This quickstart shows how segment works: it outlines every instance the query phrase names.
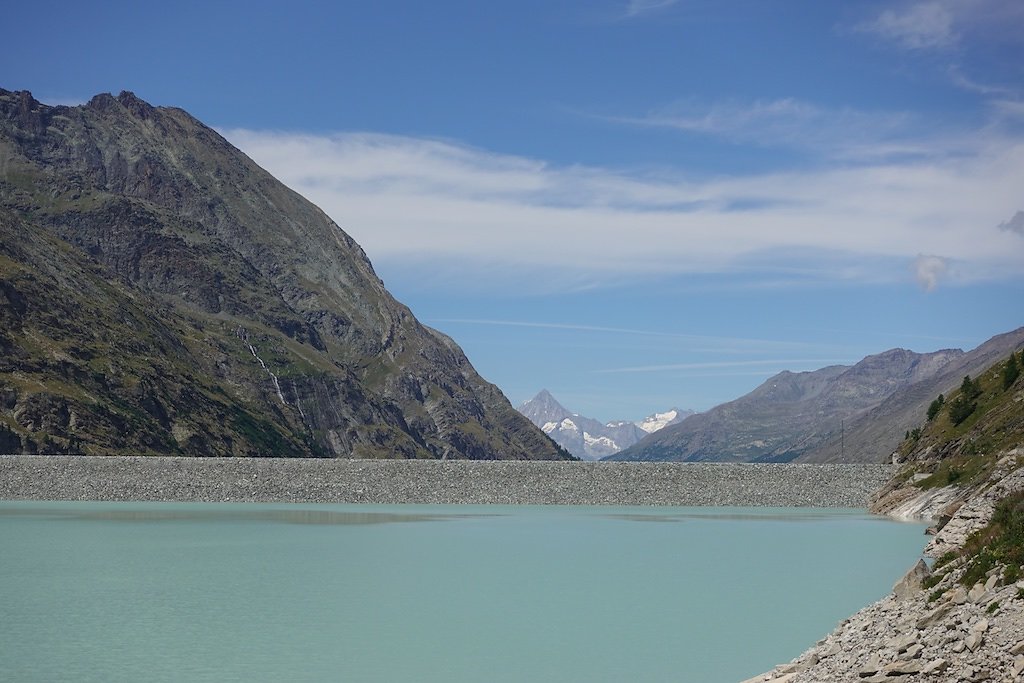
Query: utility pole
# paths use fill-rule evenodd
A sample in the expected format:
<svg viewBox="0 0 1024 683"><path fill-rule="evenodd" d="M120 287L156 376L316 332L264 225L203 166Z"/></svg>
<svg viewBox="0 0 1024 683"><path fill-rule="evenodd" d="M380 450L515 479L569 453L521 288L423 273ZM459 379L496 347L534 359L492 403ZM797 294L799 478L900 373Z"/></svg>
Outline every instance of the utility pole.
<svg viewBox="0 0 1024 683"><path fill-rule="evenodd" d="M841 460L845 462L845 419L841 419Z"/></svg>

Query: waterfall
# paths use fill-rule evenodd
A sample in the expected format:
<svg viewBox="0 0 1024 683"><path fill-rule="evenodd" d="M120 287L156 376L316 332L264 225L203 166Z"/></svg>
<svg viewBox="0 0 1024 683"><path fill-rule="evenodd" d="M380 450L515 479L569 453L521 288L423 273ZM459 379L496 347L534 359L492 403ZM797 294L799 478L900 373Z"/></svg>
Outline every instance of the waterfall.
<svg viewBox="0 0 1024 683"><path fill-rule="evenodd" d="M239 327L236 331L236 336L242 340L252 355L258 362L262 368L271 377L277 395L282 404L287 407L292 407L285 399L278 376L273 372L259 355L255 346L249 342L247 331L243 327ZM297 394L294 407L298 410L304 424L305 422L305 416L297 396Z"/></svg>
<svg viewBox="0 0 1024 683"><path fill-rule="evenodd" d="M273 372L259 356L255 347L251 344L247 344L250 351L262 367L271 377L277 394L283 405L288 406L288 404L283 395L277 375Z"/></svg>

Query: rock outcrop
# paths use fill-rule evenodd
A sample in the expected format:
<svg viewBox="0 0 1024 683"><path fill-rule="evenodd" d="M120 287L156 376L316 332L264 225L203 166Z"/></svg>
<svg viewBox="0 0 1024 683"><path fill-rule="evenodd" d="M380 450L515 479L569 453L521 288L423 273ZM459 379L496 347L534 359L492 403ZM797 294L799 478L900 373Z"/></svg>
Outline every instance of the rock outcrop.
<svg viewBox="0 0 1024 683"><path fill-rule="evenodd" d="M98 95L83 107L49 107L34 100L29 92L0 92L0 446L21 452L505 459L562 459L570 456L515 411L498 389L481 378L452 339L426 327L386 291L360 247L316 207L280 183L215 132L180 109L151 106L130 93Z"/></svg>

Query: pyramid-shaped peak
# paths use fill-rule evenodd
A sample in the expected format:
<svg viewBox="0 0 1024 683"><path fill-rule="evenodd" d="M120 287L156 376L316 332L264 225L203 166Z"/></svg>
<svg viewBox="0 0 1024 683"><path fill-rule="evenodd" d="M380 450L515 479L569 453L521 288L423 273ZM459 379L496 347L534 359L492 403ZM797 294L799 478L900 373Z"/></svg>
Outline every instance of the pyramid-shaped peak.
<svg viewBox="0 0 1024 683"><path fill-rule="evenodd" d="M548 422L558 422L567 417L571 417L572 413L558 402L548 390L542 389L535 397L521 405L518 410L538 426L542 426Z"/></svg>

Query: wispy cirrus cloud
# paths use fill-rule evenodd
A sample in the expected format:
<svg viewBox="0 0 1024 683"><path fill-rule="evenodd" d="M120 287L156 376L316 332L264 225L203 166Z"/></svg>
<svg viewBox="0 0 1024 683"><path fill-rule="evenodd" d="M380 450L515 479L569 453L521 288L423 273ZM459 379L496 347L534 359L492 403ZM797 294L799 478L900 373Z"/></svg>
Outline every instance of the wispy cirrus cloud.
<svg viewBox="0 0 1024 683"><path fill-rule="evenodd" d="M624 16L627 18L634 18L664 9L673 5L677 4L680 0L629 0L624 10Z"/></svg>
<svg viewBox="0 0 1024 683"><path fill-rule="evenodd" d="M491 319L442 318L429 321L433 323L463 324L508 327L523 327L528 328L630 335L664 338L697 342L711 346L715 352L719 353L730 350L754 348L763 351L770 349L805 349L812 345L806 342L799 342L741 337L727 337L691 334L667 331L567 323L555 323L544 321L505 320Z"/></svg>
<svg viewBox="0 0 1024 683"><path fill-rule="evenodd" d="M637 116L603 117L610 121L632 125L667 128L687 133L717 137L733 142L765 147L791 147L815 151L828 156L851 157L887 156L934 153L934 147L914 138L914 124L921 125L907 112L867 111L850 108L827 108L793 98L778 98L748 101L730 100L707 103L692 99L682 100Z"/></svg>
<svg viewBox="0 0 1024 683"><path fill-rule="evenodd" d="M833 364L848 363L849 359L812 358L814 359L769 359L738 361L722 361L636 366L617 368L595 371L601 374L624 373L670 372L678 371L723 369L736 368L775 368L779 371L798 367L807 366L817 369Z"/></svg>
<svg viewBox="0 0 1024 683"><path fill-rule="evenodd" d="M947 71L952 83L959 88L968 91L988 96L995 96L1001 98L1013 98L1020 94L1018 90L1007 85L992 83L987 83L976 80L967 76L959 65L954 65L949 67Z"/></svg>
<svg viewBox="0 0 1024 683"><path fill-rule="evenodd" d="M358 240L375 261L389 260L432 275L444 270L453 282L489 283L504 277L501 287L573 280L583 287L659 274L786 274L808 283L833 280L860 282L909 281L921 252L946 260L950 281L1019 276L1024 266L1018 235L995 227L1018 208L1024 179L1024 139L987 131L962 136L954 142L932 141L937 150L924 157L872 159L810 170L695 179L680 172L555 165L542 160L494 153L449 141L363 133L321 135L227 129L227 138L284 182L313 200ZM724 126L716 120L701 125Z"/></svg>

